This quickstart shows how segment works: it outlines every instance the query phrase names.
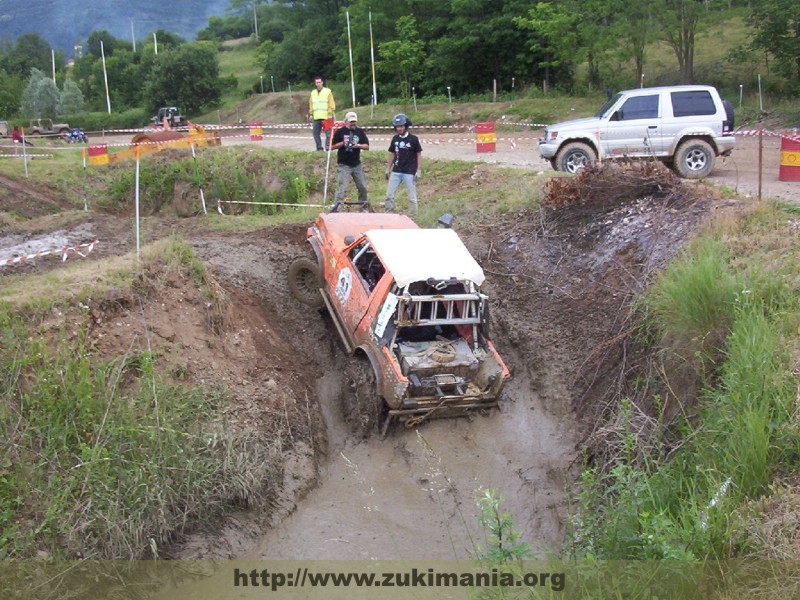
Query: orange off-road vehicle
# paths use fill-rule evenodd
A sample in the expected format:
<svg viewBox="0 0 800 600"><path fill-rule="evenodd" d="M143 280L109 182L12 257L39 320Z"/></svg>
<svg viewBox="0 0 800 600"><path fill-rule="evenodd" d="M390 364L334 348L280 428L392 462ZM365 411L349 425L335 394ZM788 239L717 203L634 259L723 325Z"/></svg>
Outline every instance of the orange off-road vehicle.
<svg viewBox="0 0 800 600"><path fill-rule="evenodd" d="M295 298L309 306L326 307L349 354L355 355L350 384L365 406L377 406L382 413L384 435L391 421L400 420L409 428L429 418L462 415L472 410L496 407L509 372L488 337L488 297L480 291L485 274L453 229L422 229L404 215L363 213L331 213L320 215L308 229L307 240L313 249L313 258L299 257L289 265L289 286Z"/></svg>

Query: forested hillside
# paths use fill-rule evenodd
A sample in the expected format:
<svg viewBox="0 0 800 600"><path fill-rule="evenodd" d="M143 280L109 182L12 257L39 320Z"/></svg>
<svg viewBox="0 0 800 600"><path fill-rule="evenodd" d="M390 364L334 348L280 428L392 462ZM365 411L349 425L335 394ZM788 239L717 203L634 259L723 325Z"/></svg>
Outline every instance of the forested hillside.
<svg viewBox="0 0 800 600"><path fill-rule="evenodd" d="M194 39L197 31L205 26L210 16L223 14L227 0L172 0L166 3L155 0L131 0L127 2L113 2L97 0L4 0L0 5L0 36L6 41L13 41L22 34L35 32L49 42L51 46L64 52L66 57L72 57L74 45L83 44L92 31L105 29L113 35L131 40L132 20L134 37L141 39L160 28L173 32L189 40Z"/></svg>
<svg viewBox="0 0 800 600"><path fill-rule="evenodd" d="M340 107L370 104L373 94L379 103L439 102L492 100L494 93L538 97L555 91L569 95L599 95L603 90L699 82L717 86L729 99L762 93L777 101L800 96L800 18L796 0L736 0L699 2L695 0L563 0L535 3L530 0L467 0L445 3L420 3L415 0L270 1L231 0L215 15L205 18L215 3L174 2L168 6L169 16L159 17L160 11L147 12L132 39L129 28L139 18L97 9L92 1L70 13L58 5L50 12L37 0L28 12L40 15L38 29L0 47L0 114L6 119L101 113L90 125L95 128L141 125L158 106L178 105L190 116L219 108L223 99L239 101L251 94L309 86L314 76L322 75L335 90ZM57 25L84 46L71 69L62 50L55 54L55 77L51 77L51 44L46 38L43 20ZM239 50L222 42L249 36L250 56L226 61L219 56ZM190 14L207 21L194 37L177 35ZM76 15L91 15L94 28L84 38L69 20ZM219 62L237 66L227 77L220 76ZM65 103L68 82L71 100Z"/></svg>

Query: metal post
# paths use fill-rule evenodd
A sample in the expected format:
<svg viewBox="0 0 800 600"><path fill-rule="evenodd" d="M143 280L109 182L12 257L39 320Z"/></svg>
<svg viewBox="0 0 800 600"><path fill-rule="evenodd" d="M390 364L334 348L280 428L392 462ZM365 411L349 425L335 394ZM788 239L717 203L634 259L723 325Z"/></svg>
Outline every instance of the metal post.
<svg viewBox="0 0 800 600"><path fill-rule="evenodd" d="M761 74L759 74L758 77L759 99L759 107L761 112L763 112L763 98L762 93L761 78Z"/></svg>
<svg viewBox="0 0 800 600"><path fill-rule="evenodd" d="M449 107L449 111L452 115L452 104L451 91L451 87L449 86L447 86L448 96Z"/></svg>
<svg viewBox="0 0 800 600"><path fill-rule="evenodd" d="M417 105L415 92L415 88L416 87L412 86L412 92L414 107L414 111L417 112Z"/></svg>
<svg viewBox="0 0 800 600"><path fill-rule="evenodd" d="M739 85L740 95L740 100L739 104L740 108L742 107L743 97L743 85L741 84Z"/></svg>
<svg viewBox="0 0 800 600"><path fill-rule="evenodd" d="M275 92L274 79L274 78L271 74L270 76L271 84L271 88L273 93Z"/></svg>
<svg viewBox="0 0 800 600"><path fill-rule="evenodd" d="M762 177L763 155L763 130L759 128L759 141L758 164L758 200L761 201L762 197Z"/></svg>
<svg viewBox="0 0 800 600"><path fill-rule="evenodd" d="M261 75L260 78L260 84L261 94L265 93L264 92L263 85L263 75Z"/></svg>

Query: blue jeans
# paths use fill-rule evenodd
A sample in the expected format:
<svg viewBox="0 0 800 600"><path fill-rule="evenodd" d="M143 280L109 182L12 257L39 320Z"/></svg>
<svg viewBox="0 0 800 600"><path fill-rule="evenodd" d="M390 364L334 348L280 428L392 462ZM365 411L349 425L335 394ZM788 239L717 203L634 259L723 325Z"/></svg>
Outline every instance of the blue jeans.
<svg viewBox="0 0 800 600"><path fill-rule="evenodd" d="M417 213L418 203L414 174L399 173L391 172L386 191L385 212L393 212L395 207L395 195L401 183L405 185L408 193L409 211L410 216L414 217Z"/></svg>
<svg viewBox="0 0 800 600"><path fill-rule="evenodd" d="M314 120L312 130L314 140L316 144L316 150L327 150L330 145L331 128L325 132L326 139L325 146L322 145L321 136L324 120Z"/></svg>
<svg viewBox="0 0 800 600"><path fill-rule="evenodd" d="M360 162L357 166L353 167L346 165L338 164L337 173L337 191L334 198L334 205L338 204L344 200L349 190L351 177L358 191L358 201L362 203L367 203L367 182L363 166Z"/></svg>

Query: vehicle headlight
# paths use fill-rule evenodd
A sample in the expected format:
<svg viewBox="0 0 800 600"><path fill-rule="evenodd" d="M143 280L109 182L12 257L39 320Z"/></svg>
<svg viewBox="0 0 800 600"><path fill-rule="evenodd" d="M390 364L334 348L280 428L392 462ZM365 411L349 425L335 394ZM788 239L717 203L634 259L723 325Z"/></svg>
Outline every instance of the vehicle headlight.
<svg viewBox="0 0 800 600"><path fill-rule="evenodd" d="M556 140L558 136L558 132L556 131L548 131L547 134L547 140L551 141Z"/></svg>

